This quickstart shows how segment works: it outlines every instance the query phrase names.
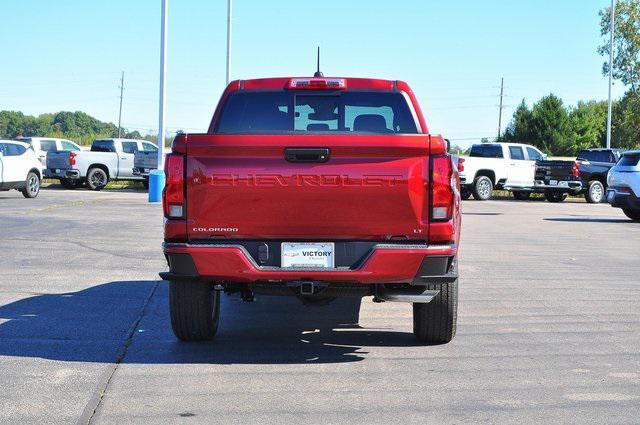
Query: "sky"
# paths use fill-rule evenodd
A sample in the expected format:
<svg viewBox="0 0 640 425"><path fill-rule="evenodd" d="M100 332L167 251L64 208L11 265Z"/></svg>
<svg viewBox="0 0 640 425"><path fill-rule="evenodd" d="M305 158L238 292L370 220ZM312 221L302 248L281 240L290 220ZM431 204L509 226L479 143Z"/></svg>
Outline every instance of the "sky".
<svg viewBox="0 0 640 425"><path fill-rule="evenodd" d="M315 48L321 46L321 66L325 76L374 77L408 81L418 98L432 134L443 134L461 147L498 134L500 80L505 79L503 122L508 124L516 106L524 99L530 104L552 92L571 105L580 100L607 99L607 79L601 75L603 59L595 52L601 42L598 11L611 4L609 0L391 0L271 0L233 0L232 80L276 76L311 76L315 70ZM0 68L0 110L14 110L33 115L63 110L83 111L101 120L117 123L121 72L125 72L122 124L128 129L157 134L161 0L0 0L0 49L3 64ZM167 124L170 131L204 132L225 85L226 0L170 0L168 29ZM625 91L620 82L613 88L616 98Z"/></svg>

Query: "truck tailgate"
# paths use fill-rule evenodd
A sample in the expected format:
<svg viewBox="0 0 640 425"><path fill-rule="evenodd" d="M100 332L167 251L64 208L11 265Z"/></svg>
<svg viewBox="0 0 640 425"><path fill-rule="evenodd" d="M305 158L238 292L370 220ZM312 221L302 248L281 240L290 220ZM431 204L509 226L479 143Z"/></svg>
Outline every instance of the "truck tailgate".
<svg viewBox="0 0 640 425"><path fill-rule="evenodd" d="M188 135L186 163L188 239L241 239L252 238L286 240L428 240L428 192L429 136L423 135L290 135ZM286 152L296 148L329 149L329 157L327 162L291 162L292 158L285 158Z"/></svg>
<svg viewBox="0 0 640 425"><path fill-rule="evenodd" d="M134 167L139 168L156 169L158 162L158 154L155 152L136 152L134 159Z"/></svg>
<svg viewBox="0 0 640 425"><path fill-rule="evenodd" d="M545 181L554 180L561 181L574 180L575 178L572 173L572 169L576 161L550 160L545 160L536 162L535 181Z"/></svg>
<svg viewBox="0 0 640 425"><path fill-rule="evenodd" d="M70 152L66 151L52 151L47 154L46 164L46 168L51 169L67 169L71 168L69 161Z"/></svg>

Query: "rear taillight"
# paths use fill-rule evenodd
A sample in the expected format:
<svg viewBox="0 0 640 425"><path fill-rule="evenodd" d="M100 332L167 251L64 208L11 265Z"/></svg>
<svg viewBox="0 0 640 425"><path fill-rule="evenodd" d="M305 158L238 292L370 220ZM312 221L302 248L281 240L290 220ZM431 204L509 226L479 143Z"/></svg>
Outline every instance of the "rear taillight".
<svg viewBox="0 0 640 425"><path fill-rule="evenodd" d="M163 194L163 208L165 217L174 219L177 218L184 218L184 156L177 154L168 154L166 157L165 168L166 182Z"/></svg>
<svg viewBox="0 0 640 425"><path fill-rule="evenodd" d="M458 171L460 172L464 171L464 165L465 159L461 157L458 160Z"/></svg>
<svg viewBox="0 0 640 425"><path fill-rule="evenodd" d="M76 159L77 153L76 153L72 151L69 154L69 165L72 166L76 165Z"/></svg>
<svg viewBox="0 0 640 425"><path fill-rule="evenodd" d="M453 215L455 182L453 171L453 165L450 155L432 156L431 159L431 218L432 221L446 221L451 220Z"/></svg>
<svg viewBox="0 0 640 425"><path fill-rule="evenodd" d="M575 177L580 177L580 165L577 161L573 163L572 170L572 176Z"/></svg>

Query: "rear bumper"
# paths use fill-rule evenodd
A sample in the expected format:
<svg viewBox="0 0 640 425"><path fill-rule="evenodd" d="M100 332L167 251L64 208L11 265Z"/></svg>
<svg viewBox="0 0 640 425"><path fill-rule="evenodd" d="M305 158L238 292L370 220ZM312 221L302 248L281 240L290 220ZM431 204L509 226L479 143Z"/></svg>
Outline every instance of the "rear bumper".
<svg viewBox="0 0 640 425"><path fill-rule="evenodd" d="M162 246L170 268L169 273L162 273L161 278L168 280L176 280L193 279L237 283L309 281L364 284L405 283L413 284L444 283L455 280L458 276L452 272L452 265L457 255L457 245L395 245L379 244L374 246L360 265L354 268L342 267L330 269L287 269L269 266L259 266L242 245L197 245L177 243L166 243Z"/></svg>
<svg viewBox="0 0 640 425"><path fill-rule="evenodd" d="M553 185L549 184L544 181L539 180L534 183L534 189L538 191L555 191L565 193L577 193L582 191L583 186L581 181L560 181L561 184L566 184L566 186L557 185Z"/></svg>
<svg viewBox="0 0 640 425"><path fill-rule="evenodd" d="M44 170L44 178L59 178L72 179L76 179L80 178L80 174L79 170L71 169L50 169L48 168Z"/></svg>
<svg viewBox="0 0 640 425"><path fill-rule="evenodd" d="M615 188L609 188L607 191L607 200L613 207L627 209L640 209L640 197L636 196L631 190L630 193L621 193Z"/></svg>
<svg viewBox="0 0 640 425"><path fill-rule="evenodd" d="M153 169L148 168L136 167L134 167L132 171L133 175L147 178L149 176L150 172Z"/></svg>

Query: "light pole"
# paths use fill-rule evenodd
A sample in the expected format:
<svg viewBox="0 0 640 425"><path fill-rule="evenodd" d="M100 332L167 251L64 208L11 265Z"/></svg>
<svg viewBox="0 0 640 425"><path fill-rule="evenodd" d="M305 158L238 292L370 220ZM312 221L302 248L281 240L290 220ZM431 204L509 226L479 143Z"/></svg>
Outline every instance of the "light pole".
<svg viewBox="0 0 640 425"><path fill-rule="evenodd" d="M158 137L158 170L164 170L164 140L166 129L165 125L166 111L166 105L165 92L166 84L165 80L166 70L167 30L168 12L168 0L161 0L162 4L161 31L161 44L160 67L159 100L159 114Z"/></svg>
<svg viewBox="0 0 640 425"><path fill-rule="evenodd" d="M608 100L607 134L606 145L607 148L611 148L612 124L612 95L613 73L613 68L615 29L615 18L616 0L612 0L611 11L610 43L609 77Z"/></svg>
<svg viewBox="0 0 640 425"><path fill-rule="evenodd" d="M228 85L230 80L230 69L231 47L231 43L232 11L232 0L227 0L227 28L226 61L226 85Z"/></svg>

